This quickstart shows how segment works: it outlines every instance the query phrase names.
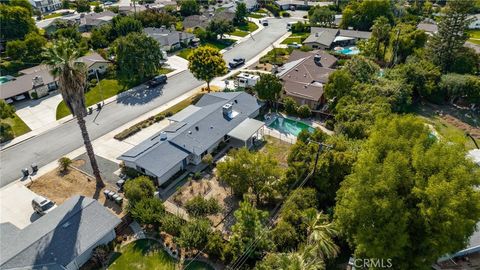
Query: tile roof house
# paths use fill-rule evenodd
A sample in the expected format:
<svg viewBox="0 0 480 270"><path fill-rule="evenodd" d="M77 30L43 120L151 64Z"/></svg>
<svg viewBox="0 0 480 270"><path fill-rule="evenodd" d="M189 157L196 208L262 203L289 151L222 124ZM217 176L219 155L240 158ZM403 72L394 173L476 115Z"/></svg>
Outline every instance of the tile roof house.
<svg viewBox="0 0 480 270"><path fill-rule="evenodd" d="M192 34L185 32L177 31L174 29L168 29L164 27L156 28L148 27L150 28L144 28L144 32L149 36L153 38L159 42L163 50L168 51L180 49L182 44L190 44L196 36Z"/></svg>
<svg viewBox="0 0 480 270"><path fill-rule="evenodd" d="M9 81L0 85L0 99L7 99L19 95L26 94L31 98L46 96L49 92L58 88L57 81L50 73L49 67L45 65L39 65L19 71L22 75L14 78L14 80ZM88 75L94 75L96 71L103 74L107 69L109 62L95 52L92 52L78 59L86 64Z"/></svg>
<svg viewBox="0 0 480 270"><path fill-rule="evenodd" d="M327 83L329 75L335 70L333 68L338 60L333 56L323 51L304 52L295 50L291 55L288 62L280 69L277 75L282 81L284 86L284 90L283 95L290 97L296 101L300 105L306 104L312 109L318 109L319 106L325 102L323 87L325 83Z"/></svg>
<svg viewBox="0 0 480 270"><path fill-rule="evenodd" d="M360 39L369 39L371 36L371 32L351 30L347 30L331 28L315 27L311 27L311 34L303 42L304 45L316 49L330 49L334 46L342 46L353 45Z"/></svg>
<svg viewBox="0 0 480 270"><path fill-rule="evenodd" d="M0 233L2 237L0 244L0 269L79 269L91 256L93 249L98 246L112 241L116 236L114 228L122 221L97 201L93 199L77 195L71 198L50 212L23 229L19 229L10 223L0 223Z"/></svg>
<svg viewBox="0 0 480 270"><path fill-rule="evenodd" d="M171 124L148 139L121 155L118 159L123 161L126 166L137 170L152 177L157 181L158 185L162 185L177 173L186 169L189 164L195 166L201 163L202 157L216 149L221 142L229 142L233 145L250 147L258 137L258 132L263 126L263 122L252 119L258 115L261 106L256 98L244 92L231 92L227 93L213 93L205 94L195 105L191 105L169 118Z"/></svg>

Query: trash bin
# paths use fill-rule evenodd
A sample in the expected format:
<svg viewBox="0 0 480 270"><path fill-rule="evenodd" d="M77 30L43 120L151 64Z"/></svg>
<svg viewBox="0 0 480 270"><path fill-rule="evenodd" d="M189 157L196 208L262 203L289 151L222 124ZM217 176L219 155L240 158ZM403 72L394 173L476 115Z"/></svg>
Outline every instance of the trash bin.
<svg viewBox="0 0 480 270"><path fill-rule="evenodd" d="M120 196L118 196L115 200L115 201L118 205L122 205L123 201L123 198Z"/></svg>
<svg viewBox="0 0 480 270"><path fill-rule="evenodd" d="M88 109L88 114L92 114L93 113L93 109L94 108L90 107Z"/></svg>
<svg viewBox="0 0 480 270"><path fill-rule="evenodd" d="M113 197L113 195L117 194L113 191L111 191L109 192L107 197L110 199L114 198Z"/></svg>
<svg viewBox="0 0 480 270"><path fill-rule="evenodd" d="M103 192L106 198L108 198L108 195L111 191L107 189L106 188Z"/></svg>
<svg viewBox="0 0 480 270"><path fill-rule="evenodd" d="M116 183L117 186L121 189L123 186L125 182L125 180L118 180Z"/></svg>
<svg viewBox="0 0 480 270"><path fill-rule="evenodd" d="M101 110L102 106L102 104L101 103L97 103L97 110Z"/></svg>
<svg viewBox="0 0 480 270"><path fill-rule="evenodd" d="M23 177L28 177L29 176L29 172L28 168L24 168L23 170L22 168L22 173Z"/></svg>
<svg viewBox="0 0 480 270"><path fill-rule="evenodd" d="M32 165L31 163L32 172L37 172L38 170L38 165L34 163Z"/></svg>

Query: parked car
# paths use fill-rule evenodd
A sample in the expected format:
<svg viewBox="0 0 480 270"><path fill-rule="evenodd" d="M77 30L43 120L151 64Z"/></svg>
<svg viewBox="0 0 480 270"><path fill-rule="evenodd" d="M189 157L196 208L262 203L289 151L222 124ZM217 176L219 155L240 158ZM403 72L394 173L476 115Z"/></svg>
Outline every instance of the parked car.
<svg viewBox="0 0 480 270"><path fill-rule="evenodd" d="M149 81L147 83L147 88L152 88L157 86L161 84L165 84L167 81L167 76L163 74L155 77Z"/></svg>
<svg viewBox="0 0 480 270"><path fill-rule="evenodd" d="M261 24L264 26L268 26L268 20L266 19L260 19L259 22Z"/></svg>
<svg viewBox="0 0 480 270"><path fill-rule="evenodd" d="M109 6L113 4L113 2L108 1L104 3L105 6Z"/></svg>
<svg viewBox="0 0 480 270"><path fill-rule="evenodd" d="M234 58L233 60L229 62L229 67L232 69L236 68L244 64L245 64L245 58Z"/></svg>
<svg viewBox="0 0 480 270"><path fill-rule="evenodd" d="M287 45L288 47L298 49L302 47L302 45L297 43L298 42L293 42L291 43L290 43Z"/></svg>
<svg viewBox="0 0 480 270"><path fill-rule="evenodd" d="M55 202L41 196L36 196L32 201L32 206L35 212L41 215L44 215L50 212L57 207L55 203Z"/></svg>
<svg viewBox="0 0 480 270"><path fill-rule="evenodd" d="M26 99L25 95L23 94L21 94L16 96L13 98L17 101L23 100Z"/></svg>

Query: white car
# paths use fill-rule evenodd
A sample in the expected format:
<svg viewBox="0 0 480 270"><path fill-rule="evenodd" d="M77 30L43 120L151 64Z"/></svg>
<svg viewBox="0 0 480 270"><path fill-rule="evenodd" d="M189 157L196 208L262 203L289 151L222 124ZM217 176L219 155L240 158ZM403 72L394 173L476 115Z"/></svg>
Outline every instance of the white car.
<svg viewBox="0 0 480 270"><path fill-rule="evenodd" d="M32 201L32 206L35 212L41 215L44 215L50 212L57 207L55 203L55 202L41 196L36 196Z"/></svg>
<svg viewBox="0 0 480 270"><path fill-rule="evenodd" d="M287 45L288 47L298 49L302 47L302 45L297 43L298 42L293 42L291 43L290 43Z"/></svg>
<svg viewBox="0 0 480 270"><path fill-rule="evenodd" d="M25 95L23 94L21 94L16 96L13 98L17 101L23 100L26 99Z"/></svg>

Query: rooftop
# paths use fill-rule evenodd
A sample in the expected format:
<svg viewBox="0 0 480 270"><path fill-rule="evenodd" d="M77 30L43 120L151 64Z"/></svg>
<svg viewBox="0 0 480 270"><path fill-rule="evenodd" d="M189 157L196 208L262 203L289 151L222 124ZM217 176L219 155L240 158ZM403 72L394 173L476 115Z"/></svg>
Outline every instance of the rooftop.
<svg viewBox="0 0 480 270"><path fill-rule="evenodd" d="M337 39L335 38L341 37L353 39L355 38L360 39L367 39L371 37L371 32L352 30L347 30L331 28L315 27L311 27L311 33L309 37L305 39L304 43L318 43L328 47Z"/></svg>
<svg viewBox="0 0 480 270"><path fill-rule="evenodd" d="M52 211L25 228L21 230L9 223L0 223L0 231L2 238L0 245L0 269L10 269L14 268L29 269L35 268L54 269L63 269L59 266L65 266L78 256L82 254L116 227L121 222L118 218L94 199L81 196L74 196Z"/></svg>
<svg viewBox="0 0 480 270"><path fill-rule="evenodd" d="M186 40L184 39L194 38L194 35L190 33L173 30L165 28L154 28L150 27L148 28L144 28L144 32L149 36L153 38L159 42L161 46L170 46L178 43L182 40L179 39Z"/></svg>

